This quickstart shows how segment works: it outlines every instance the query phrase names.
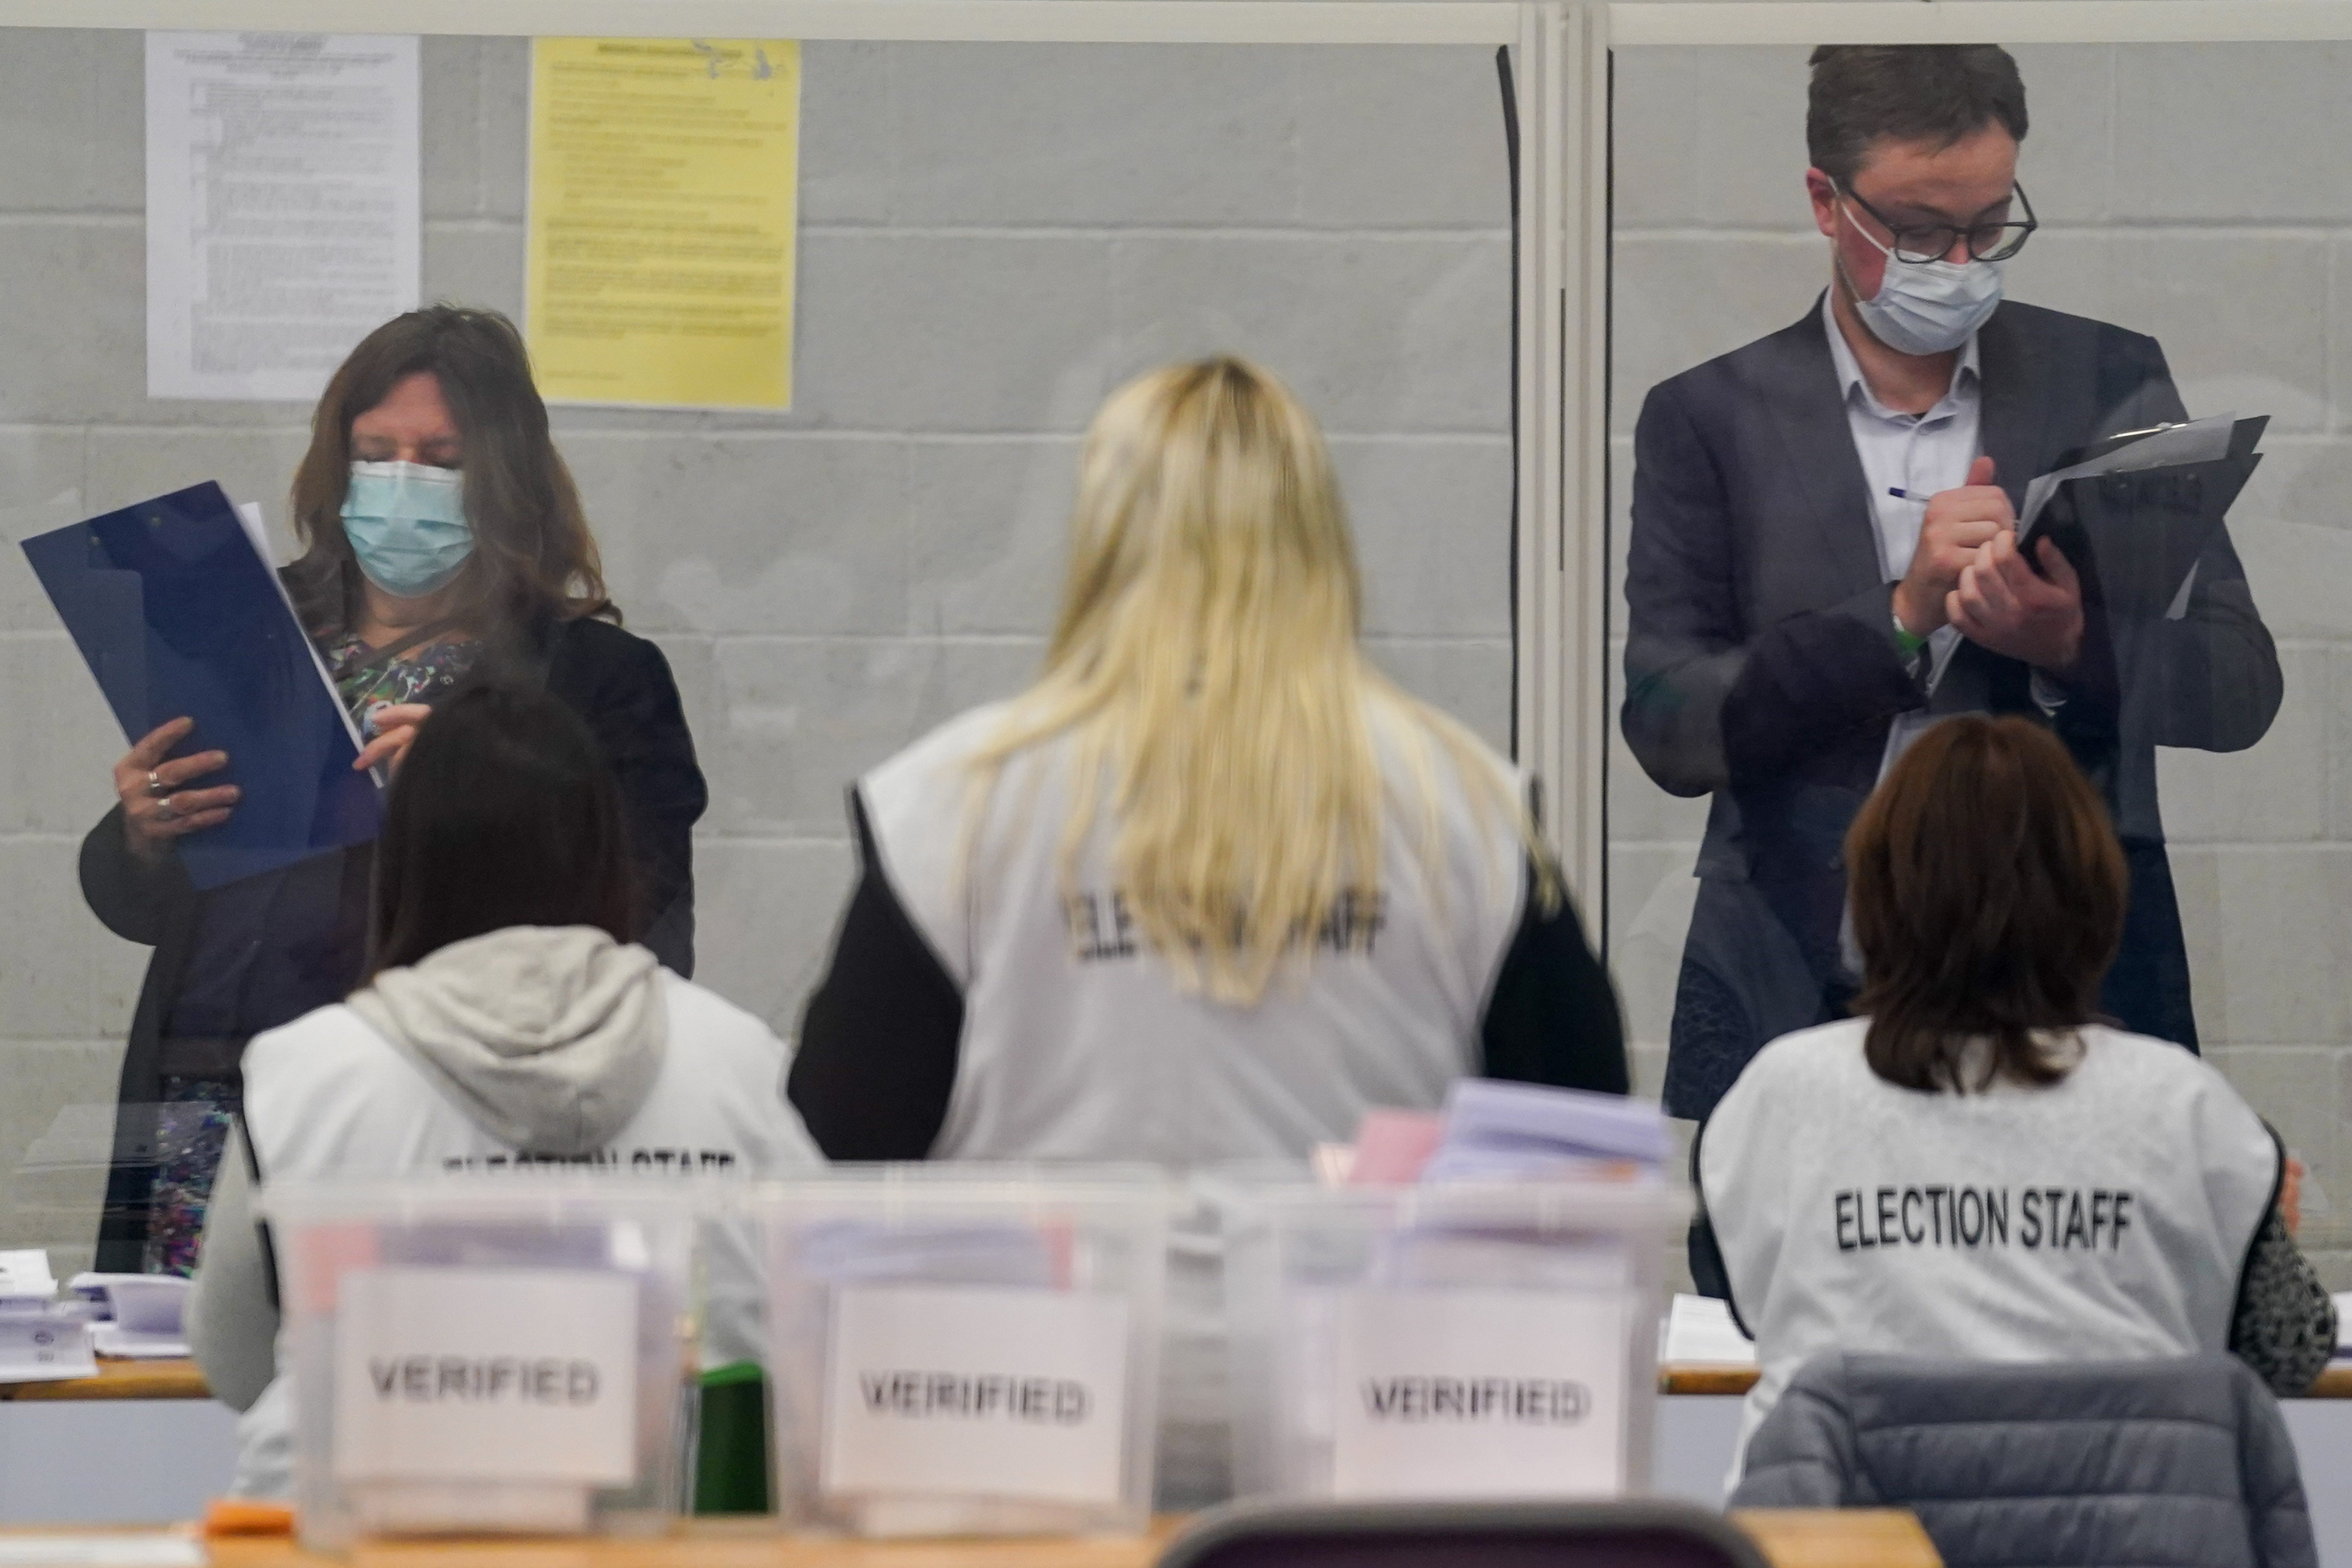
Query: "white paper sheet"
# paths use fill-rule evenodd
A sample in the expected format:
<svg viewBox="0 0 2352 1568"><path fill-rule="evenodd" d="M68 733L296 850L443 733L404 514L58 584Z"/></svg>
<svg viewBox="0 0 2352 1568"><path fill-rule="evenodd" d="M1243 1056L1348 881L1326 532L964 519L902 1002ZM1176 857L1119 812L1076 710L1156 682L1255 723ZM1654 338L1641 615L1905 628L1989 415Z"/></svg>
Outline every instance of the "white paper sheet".
<svg viewBox="0 0 2352 1568"><path fill-rule="evenodd" d="M112 1322L101 1322L90 1326L91 1347L97 1355L113 1359L142 1360L147 1359L184 1359L192 1354L192 1348L184 1338L168 1334L146 1334L126 1330Z"/></svg>
<svg viewBox="0 0 2352 1568"><path fill-rule="evenodd" d="M2215 461L2228 455L2238 415L2225 414L2164 427L2112 452L2088 461L2034 477L2028 484L2017 535L2021 545L2030 539L2048 501L2061 484L2073 479L2138 471L2165 466Z"/></svg>
<svg viewBox="0 0 2352 1568"><path fill-rule="evenodd" d="M1623 1299L1616 1295L1486 1289L1355 1291L1341 1300L1335 1327L1333 1493L1338 1498L1614 1496L1626 1486L1627 1365Z"/></svg>
<svg viewBox="0 0 2352 1568"><path fill-rule="evenodd" d="M339 1479L632 1484L635 1479L637 1300L635 1279L620 1272L569 1269L379 1267L348 1270L341 1277L335 1337L334 1468Z"/></svg>
<svg viewBox="0 0 2352 1568"><path fill-rule="evenodd" d="M1738 1328L1726 1301L1677 1292L1662 1328L1660 1360L1675 1363L1753 1366L1759 1364L1755 1346Z"/></svg>
<svg viewBox="0 0 2352 1568"><path fill-rule="evenodd" d="M155 398L314 400L341 357L371 329L419 303L421 263L419 69L416 38L399 36L156 32L146 35L148 395Z"/></svg>
<svg viewBox="0 0 2352 1568"><path fill-rule="evenodd" d="M236 502L236 510L259 558L270 568L272 579L298 625L301 622L274 557L263 511L258 502ZM331 698L354 747L363 751L368 742L341 699L331 671L315 642L310 642L314 666ZM380 765L372 772L380 787L389 787L389 777Z"/></svg>
<svg viewBox="0 0 2352 1568"><path fill-rule="evenodd" d="M1107 1293L991 1288L908 1286L840 1289L833 1314L821 1485L827 1494L896 1493L1112 1504L1118 1500L1125 1445L1128 1315L1125 1299Z"/></svg>
<svg viewBox="0 0 2352 1568"><path fill-rule="evenodd" d="M0 1296L38 1299L45 1301L56 1295L57 1287L46 1249L0 1250Z"/></svg>

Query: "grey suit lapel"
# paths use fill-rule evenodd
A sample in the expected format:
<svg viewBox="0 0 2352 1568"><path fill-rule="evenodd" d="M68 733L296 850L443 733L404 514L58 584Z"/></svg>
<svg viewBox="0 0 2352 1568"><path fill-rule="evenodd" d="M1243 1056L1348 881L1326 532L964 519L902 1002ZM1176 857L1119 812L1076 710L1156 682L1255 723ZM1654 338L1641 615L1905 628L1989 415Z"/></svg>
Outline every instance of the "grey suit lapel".
<svg viewBox="0 0 2352 1568"><path fill-rule="evenodd" d="M1827 563L1837 578L1837 595L1843 597L1884 581L1872 503L1854 444L1818 301L1812 310L1791 329L1779 335L1784 350L1773 370L1774 385L1764 400L1781 447L1795 468Z"/></svg>

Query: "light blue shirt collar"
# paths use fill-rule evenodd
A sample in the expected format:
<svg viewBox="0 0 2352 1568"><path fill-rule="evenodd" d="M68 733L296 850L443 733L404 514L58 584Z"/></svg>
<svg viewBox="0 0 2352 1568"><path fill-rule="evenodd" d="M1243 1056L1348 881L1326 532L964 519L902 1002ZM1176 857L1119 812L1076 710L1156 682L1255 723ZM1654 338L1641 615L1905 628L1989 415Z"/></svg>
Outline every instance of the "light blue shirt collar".
<svg viewBox="0 0 2352 1568"><path fill-rule="evenodd" d="M1916 416L1892 410L1883 404L1871 389L1833 314L1833 295L1825 292L1822 307L1822 318L1842 392L1850 407L1859 395L1863 407L1880 419L1908 424ZM1962 347L1950 386L1934 407L1915 418L1924 423L1952 414L1958 400L1976 395L1980 377L1978 336L1972 332Z"/></svg>

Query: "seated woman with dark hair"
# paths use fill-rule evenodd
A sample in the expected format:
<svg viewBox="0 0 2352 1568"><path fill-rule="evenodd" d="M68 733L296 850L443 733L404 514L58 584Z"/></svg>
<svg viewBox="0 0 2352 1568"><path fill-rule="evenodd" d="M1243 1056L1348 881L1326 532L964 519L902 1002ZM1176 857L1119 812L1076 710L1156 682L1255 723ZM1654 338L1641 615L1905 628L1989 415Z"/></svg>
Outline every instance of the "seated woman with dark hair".
<svg viewBox="0 0 2352 1568"><path fill-rule="evenodd" d="M2336 1342L2333 1305L2291 1237L2290 1163L2275 1136L2214 1068L2172 1044L2120 1031L2095 1019L2099 984L2121 938L2126 893L2123 856L2097 796L2057 739L2027 721L1969 716L1936 724L1905 753L1866 804L1846 837L1853 924L1865 972L1853 1018L1781 1037L1758 1054L1702 1129L1694 1163L1737 1313L1757 1342L1762 1374L1748 1400L1743 1445L1799 1365L1835 1350L2010 1361L2133 1359L2232 1351L2281 1393L2301 1392L2326 1364Z"/></svg>
<svg viewBox="0 0 2352 1568"><path fill-rule="evenodd" d="M770 1178L821 1163L795 1113L775 1092L786 1049L762 1022L667 970L635 940L638 924L624 803L588 726L559 698L533 690L478 685L447 700L420 730L391 793L377 857L366 980L349 998L256 1037L247 1052L245 1116L222 1163L190 1308L190 1341L217 1397L241 1409L239 1493L277 1496L289 1485L287 1403L276 1374L274 1291L248 1201L252 1179L390 1178L546 1161L628 1171L691 1169ZM714 1364L759 1358L756 1274L746 1247L723 1236L713 1263L705 1352Z"/></svg>

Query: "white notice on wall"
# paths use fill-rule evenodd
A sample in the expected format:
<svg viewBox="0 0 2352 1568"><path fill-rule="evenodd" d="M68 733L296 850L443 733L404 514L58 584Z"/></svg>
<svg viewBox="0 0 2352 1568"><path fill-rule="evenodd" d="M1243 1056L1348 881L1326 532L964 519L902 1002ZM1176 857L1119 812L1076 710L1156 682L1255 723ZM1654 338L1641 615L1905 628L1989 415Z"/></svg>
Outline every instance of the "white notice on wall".
<svg viewBox="0 0 2352 1568"><path fill-rule="evenodd" d="M835 1297L820 1484L824 1492L972 1496L1113 1505L1120 1499L1127 1393L1128 1312L1125 1299L1107 1293L997 1288L872 1287L842 1289Z"/></svg>
<svg viewBox="0 0 2352 1568"><path fill-rule="evenodd" d="M154 32L146 36L148 395L159 398L311 400L362 335L420 301L420 148L418 41L400 36Z"/></svg>
<svg viewBox="0 0 2352 1568"><path fill-rule="evenodd" d="M334 1470L340 1479L552 1481L625 1486L635 1479L637 1280L605 1270L469 1268L372 1268L347 1271L340 1278L335 1331Z"/></svg>
<svg viewBox="0 0 2352 1568"><path fill-rule="evenodd" d="M1353 1292L1340 1302L1335 1348L1333 1490L1337 1497L1607 1496L1625 1489L1627 1325L1622 1299L1612 1294L1465 1289Z"/></svg>

